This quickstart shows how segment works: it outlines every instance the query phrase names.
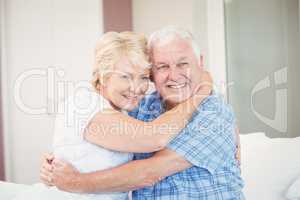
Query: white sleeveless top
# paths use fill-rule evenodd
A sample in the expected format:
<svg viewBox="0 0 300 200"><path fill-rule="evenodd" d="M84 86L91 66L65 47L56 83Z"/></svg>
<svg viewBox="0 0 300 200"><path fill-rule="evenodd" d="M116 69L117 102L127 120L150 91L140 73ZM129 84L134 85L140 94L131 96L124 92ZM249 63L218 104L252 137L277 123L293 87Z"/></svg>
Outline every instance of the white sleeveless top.
<svg viewBox="0 0 300 200"><path fill-rule="evenodd" d="M87 173L105 169L117 166L132 160L133 154L116 152L105 149L87 142L83 138L83 132L85 128L96 113L104 111L106 109L112 109L112 108L107 100L95 92L83 91L76 93L76 96L69 97L64 103L59 105L57 117L56 118L54 134L53 151L55 156L70 163L81 172ZM81 194L65 192L57 189L56 187L48 187L41 183L37 183L19 193L17 193L13 200L61 200L124 200L128 199L128 192L86 194Z"/></svg>
<svg viewBox="0 0 300 200"><path fill-rule="evenodd" d="M59 104L58 112L55 123L53 150L55 157L62 159L72 164L75 168L84 173L107 169L129 162L133 158L133 154L129 153L124 153L108 150L92 144L84 140L83 137L84 130L90 121L96 113L101 112L106 109L113 109L107 100L96 92L86 91L80 91L74 96L69 97L64 104ZM122 200L127 199L128 193L124 192L118 193L105 193L89 194L87 195L88 199Z"/></svg>

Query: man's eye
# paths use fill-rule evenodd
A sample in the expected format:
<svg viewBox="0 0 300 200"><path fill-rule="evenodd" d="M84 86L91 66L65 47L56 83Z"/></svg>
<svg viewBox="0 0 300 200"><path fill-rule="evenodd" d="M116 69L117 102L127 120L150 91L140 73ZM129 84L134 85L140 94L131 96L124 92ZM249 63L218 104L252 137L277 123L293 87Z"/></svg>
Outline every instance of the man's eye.
<svg viewBox="0 0 300 200"><path fill-rule="evenodd" d="M161 65L157 67L158 70L163 69L167 69L168 65Z"/></svg>
<svg viewBox="0 0 300 200"><path fill-rule="evenodd" d="M182 62L177 65L180 67L184 67L188 66L188 63L186 62Z"/></svg>

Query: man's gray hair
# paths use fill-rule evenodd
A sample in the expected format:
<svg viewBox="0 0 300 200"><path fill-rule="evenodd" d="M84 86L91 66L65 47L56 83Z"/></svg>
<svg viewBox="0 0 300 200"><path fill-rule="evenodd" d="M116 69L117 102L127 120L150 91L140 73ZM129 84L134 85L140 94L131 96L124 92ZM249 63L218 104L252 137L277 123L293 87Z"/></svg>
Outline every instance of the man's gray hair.
<svg viewBox="0 0 300 200"><path fill-rule="evenodd" d="M166 44L172 40L176 38L180 38L188 41L191 43L192 47L197 58L200 59L200 55L201 53L200 48L193 35L192 34L192 33L185 29L179 27L173 26L167 26L156 31L151 34L148 41L148 48L150 55L152 52L152 50L155 43L157 44L157 43L161 45Z"/></svg>

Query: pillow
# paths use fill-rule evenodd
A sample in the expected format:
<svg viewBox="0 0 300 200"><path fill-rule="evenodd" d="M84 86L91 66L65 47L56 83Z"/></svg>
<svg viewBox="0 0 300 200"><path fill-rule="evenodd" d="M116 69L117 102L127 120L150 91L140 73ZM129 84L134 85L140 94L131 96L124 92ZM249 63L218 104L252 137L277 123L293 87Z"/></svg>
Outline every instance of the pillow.
<svg viewBox="0 0 300 200"><path fill-rule="evenodd" d="M300 200L300 176L289 188L286 195L286 198L290 200Z"/></svg>
<svg viewBox="0 0 300 200"><path fill-rule="evenodd" d="M244 178L245 184L244 192L246 199L281 200L285 199L287 189L291 184L295 178L299 176L300 170L300 158L299 153L300 141L300 137L296 138L273 138L273 139L266 137L264 133L254 133L246 135L241 135L242 155L242 177Z"/></svg>

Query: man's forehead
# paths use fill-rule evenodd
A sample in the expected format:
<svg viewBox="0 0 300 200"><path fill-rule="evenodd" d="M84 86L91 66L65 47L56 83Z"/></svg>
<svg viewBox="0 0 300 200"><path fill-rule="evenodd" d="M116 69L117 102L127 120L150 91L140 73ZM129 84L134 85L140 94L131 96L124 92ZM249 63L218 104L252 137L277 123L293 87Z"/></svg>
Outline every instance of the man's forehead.
<svg viewBox="0 0 300 200"><path fill-rule="evenodd" d="M177 60L175 61L186 59L192 55L190 54L194 52L190 49L186 48L173 48L161 47L163 48L158 48L157 51L154 51L153 60L155 62L159 62L167 60Z"/></svg>
<svg viewBox="0 0 300 200"><path fill-rule="evenodd" d="M185 53L189 52L192 48L191 42L185 39L177 38L176 39L170 40L166 42L159 42L154 45L153 44L152 52L155 54L172 54L181 53Z"/></svg>

